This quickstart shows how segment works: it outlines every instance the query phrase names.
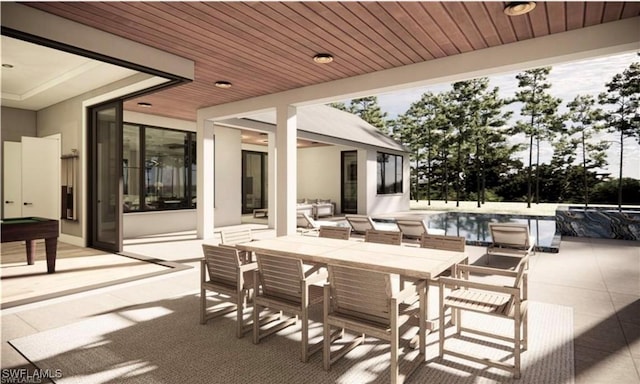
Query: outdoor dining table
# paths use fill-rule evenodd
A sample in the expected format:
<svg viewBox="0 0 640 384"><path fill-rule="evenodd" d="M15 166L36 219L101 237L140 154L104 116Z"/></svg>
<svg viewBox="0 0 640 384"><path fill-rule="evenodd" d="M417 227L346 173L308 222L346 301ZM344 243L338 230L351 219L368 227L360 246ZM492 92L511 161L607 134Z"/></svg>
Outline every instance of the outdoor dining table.
<svg viewBox="0 0 640 384"><path fill-rule="evenodd" d="M242 250L301 259L304 263L343 266L393 274L411 278L431 280L453 266L466 260L468 256L463 252L383 244L353 240L346 240L296 235L289 235L239 244L235 246ZM433 330L433 323L429 320L428 328ZM430 284L425 284L426 290Z"/></svg>

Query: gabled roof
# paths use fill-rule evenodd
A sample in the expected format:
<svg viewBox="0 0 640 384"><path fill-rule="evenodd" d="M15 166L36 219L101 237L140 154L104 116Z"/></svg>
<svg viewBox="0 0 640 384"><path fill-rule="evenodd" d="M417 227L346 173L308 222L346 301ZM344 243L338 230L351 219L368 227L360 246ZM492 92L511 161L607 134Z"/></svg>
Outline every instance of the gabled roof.
<svg viewBox="0 0 640 384"><path fill-rule="evenodd" d="M403 145L379 131L379 130L356 115L326 105L298 106L297 113L298 137L325 142L330 144L347 145L358 147L370 146L382 149L406 152L410 152ZM276 121L275 112L271 111L245 117L244 119L262 122L275 125Z"/></svg>

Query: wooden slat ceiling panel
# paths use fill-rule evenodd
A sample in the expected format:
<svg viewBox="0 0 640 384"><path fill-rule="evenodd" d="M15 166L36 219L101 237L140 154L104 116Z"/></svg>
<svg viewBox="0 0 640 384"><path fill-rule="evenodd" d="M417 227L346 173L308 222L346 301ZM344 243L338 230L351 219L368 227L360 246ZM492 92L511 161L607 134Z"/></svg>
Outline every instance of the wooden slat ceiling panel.
<svg viewBox="0 0 640 384"><path fill-rule="evenodd" d="M460 30L462 34L469 43L473 50L487 48L488 45L486 40L478 28L474 18L467 9L469 8L466 4L459 2L452 2L443 4L448 13ZM482 15L482 11L480 11L475 15ZM482 16L477 19L482 19Z"/></svg>
<svg viewBox="0 0 640 384"><path fill-rule="evenodd" d="M549 18L547 15L549 10L546 8L547 2L539 4L536 6L544 9L544 12L532 12L527 15L531 23L532 33L533 31L533 37L540 37L545 36L549 34L549 26L548 22Z"/></svg>
<svg viewBox="0 0 640 384"><path fill-rule="evenodd" d="M193 60L195 64L195 81L125 102L125 109L194 121L197 109L401 66L405 65L566 31L640 15L640 2L539 2L533 12L520 17L508 17L502 12L506 2L368 2L346 1L340 2L28 2L23 4ZM315 53L334 54L335 62L329 65L318 65L310 59ZM234 85L230 90L214 88L213 83L219 80L231 81ZM140 101L152 102L153 108L144 110L136 105Z"/></svg>
<svg viewBox="0 0 640 384"><path fill-rule="evenodd" d="M468 11L469 15L483 15L482 17L474 18L473 22L483 40L484 40L487 46L491 47L501 45L502 43L498 29L494 21L490 16L490 11L486 8L487 4L482 2L469 2L464 4Z"/></svg>
<svg viewBox="0 0 640 384"><path fill-rule="evenodd" d="M566 17L566 11L565 4L560 2L548 2L544 4L546 8L549 19L549 27L550 33L558 33L567 30Z"/></svg>
<svg viewBox="0 0 640 384"><path fill-rule="evenodd" d="M468 40L461 31L452 16L447 12L446 3L434 2L432 3L424 3L425 8L431 17L444 33L449 42L454 48L456 53L461 53L470 51L473 49Z"/></svg>

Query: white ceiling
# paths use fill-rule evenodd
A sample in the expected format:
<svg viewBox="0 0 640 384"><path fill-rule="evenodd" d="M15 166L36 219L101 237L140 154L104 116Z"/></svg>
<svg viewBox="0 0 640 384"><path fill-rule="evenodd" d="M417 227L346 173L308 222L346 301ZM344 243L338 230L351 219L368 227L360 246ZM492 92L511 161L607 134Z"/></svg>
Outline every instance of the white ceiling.
<svg viewBox="0 0 640 384"><path fill-rule="evenodd" d="M0 80L3 106L36 111L70 98L135 74L135 71L72 54L8 37L1 36L1 54L2 68ZM8 63L14 68L5 68Z"/></svg>

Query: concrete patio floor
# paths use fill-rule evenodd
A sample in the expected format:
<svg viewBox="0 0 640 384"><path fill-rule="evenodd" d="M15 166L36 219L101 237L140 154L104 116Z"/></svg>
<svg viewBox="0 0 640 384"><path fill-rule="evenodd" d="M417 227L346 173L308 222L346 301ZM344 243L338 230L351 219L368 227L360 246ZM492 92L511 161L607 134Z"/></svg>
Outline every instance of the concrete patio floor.
<svg viewBox="0 0 640 384"><path fill-rule="evenodd" d="M564 237L558 254L538 253L531 258L529 291L531 300L572 307L574 312L575 382L580 384L607 383L640 383L640 242ZM2 310L1 315L2 345L1 368L15 368L32 367L27 360L10 346L6 341L76 322L82 319L132 305L157 301L197 291L199 287L199 263L192 257L199 252L202 241L186 234L176 241L160 238L129 242L125 247L126 251L182 263L193 268L71 295ZM470 262L484 265L484 247L467 246ZM508 265L516 259L491 257L490 265ZM257 230L258 237L269 237L275 234L269 230ZM90 273L85 278L90 282Z"/></svg>

